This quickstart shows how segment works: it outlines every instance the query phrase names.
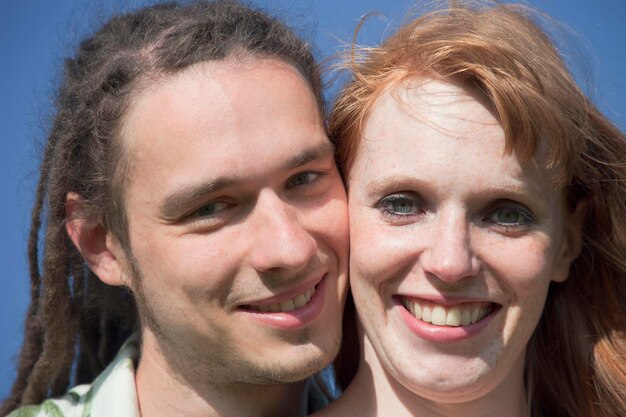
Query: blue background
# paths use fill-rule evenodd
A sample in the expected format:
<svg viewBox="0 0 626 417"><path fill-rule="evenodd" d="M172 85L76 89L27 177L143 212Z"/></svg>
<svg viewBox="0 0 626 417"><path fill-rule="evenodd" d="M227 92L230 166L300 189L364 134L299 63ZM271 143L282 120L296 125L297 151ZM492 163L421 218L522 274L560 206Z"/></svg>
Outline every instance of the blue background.
<svg viewBox="0 0 626 417"><path fill-rule="evenodd" d="M2 146L0 156L0 231L0 264L2 268L0 296L0 398L6 397L15 374L14 367L22 340L24 315L28 302L28 280L26 248L31 206L37 178L38 160L52 113L51 104L61 69L62 58L71 52L81 38L113 11L141 5L143 1L33 0L15 1L5 0L0 5L0 135ZM578 65L574 72L580 85L605 114L624 131L626 127L626 82L623 77L626 72L626 0L533 0L528 3L539 8L576 31L574 52L567 56L569 63ZM407 0L356 0L352 1L328 0L257 0L255 4L285 19L315 44L318 56L324 57L335 52L341 43L349 43L360 16L372 11L380 11L384 17L375 17L369 21L359 38L359 44L375 44L400 21L411 2ZM331 88L329 98L335 92Z"/></svg>

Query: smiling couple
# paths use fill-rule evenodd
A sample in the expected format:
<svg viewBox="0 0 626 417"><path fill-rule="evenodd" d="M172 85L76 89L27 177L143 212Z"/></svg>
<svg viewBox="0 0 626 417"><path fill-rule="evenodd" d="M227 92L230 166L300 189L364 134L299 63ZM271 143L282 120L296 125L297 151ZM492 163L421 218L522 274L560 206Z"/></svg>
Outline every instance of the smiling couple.
<svg viewBox="0 0 626 417"><path fill-rule="evenodd" d="M301 416L319 410L319 416L626 416L625 331L626 139L580 92L532 13L523 6L458 2L409 21L379 47L355 52L343 64L352 73L326 123L318 68L306 43L276 19L232 1L155 5L112 18L68 60L44 157L31 232L32 294L17 379L3 410L13 416L157 417L162 416ZM335 360L335 371L343 393L328 406L331 382L317 374ZM38 272L38 235L45 236L42 272Z"/></svg>

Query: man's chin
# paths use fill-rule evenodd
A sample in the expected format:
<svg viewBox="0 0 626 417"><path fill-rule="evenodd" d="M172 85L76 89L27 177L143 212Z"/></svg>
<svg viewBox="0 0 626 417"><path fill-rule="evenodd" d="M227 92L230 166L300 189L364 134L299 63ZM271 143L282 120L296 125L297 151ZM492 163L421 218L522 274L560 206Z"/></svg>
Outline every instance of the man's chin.
<svg viewBox="0 0 626 417"><path fill-rule="evenodd" d="M332 345L328 349L322 350L315 346L308 346L306 347L299 347L297 352L285 352L279 355L275 353L274 357L248 364L248 374L240 373L239 382L258 385L276 385L292 383L304 380L326 368L332 361L335 356L337 349Z"/></svg>

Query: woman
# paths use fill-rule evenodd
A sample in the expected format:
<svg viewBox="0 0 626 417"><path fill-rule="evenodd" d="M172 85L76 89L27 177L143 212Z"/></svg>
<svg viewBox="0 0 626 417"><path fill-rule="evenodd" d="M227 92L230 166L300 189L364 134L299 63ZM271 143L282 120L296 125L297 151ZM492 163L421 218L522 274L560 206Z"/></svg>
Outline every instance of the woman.
<svg viewBox="0 0 626 417"><path fill-rule="evenodd" d="M579 90L547 37L525 7L508 5L464 6L456 3L452 9L433 12L407 24L379 47L366 51L361 59L351 60L352 80L339 96L331 118L331 132L336 139L338 159L348 184L351 225L351 286L358 319L359 352L346 343L336 365L340 382L347 390L323 415L396 416L626 416L626 262L626 139ZM344 340L350 342L350 307Z"/></svg>

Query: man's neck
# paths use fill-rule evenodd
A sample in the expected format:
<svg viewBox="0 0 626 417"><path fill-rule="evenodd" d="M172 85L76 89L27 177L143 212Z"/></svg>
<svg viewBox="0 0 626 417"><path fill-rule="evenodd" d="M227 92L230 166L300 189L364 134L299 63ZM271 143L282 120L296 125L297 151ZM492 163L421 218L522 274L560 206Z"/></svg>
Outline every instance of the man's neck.
<svg viewBox="0 0 626 417"><path fill-rule="evenodd" d="M140 361L137 367L136 378L137 395L141 417L169 417L173 415L189 417L235 416L240 417L256 417L269 416L273 417L302 416L306 415L307 397L306 393L307 381L277 385L256 385L241 383L204 383L190 382L183 376L169 365L160 352L155 351L144 344Z"/></svg>

